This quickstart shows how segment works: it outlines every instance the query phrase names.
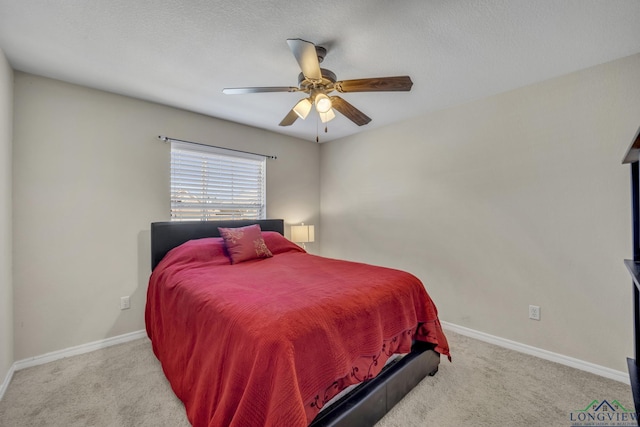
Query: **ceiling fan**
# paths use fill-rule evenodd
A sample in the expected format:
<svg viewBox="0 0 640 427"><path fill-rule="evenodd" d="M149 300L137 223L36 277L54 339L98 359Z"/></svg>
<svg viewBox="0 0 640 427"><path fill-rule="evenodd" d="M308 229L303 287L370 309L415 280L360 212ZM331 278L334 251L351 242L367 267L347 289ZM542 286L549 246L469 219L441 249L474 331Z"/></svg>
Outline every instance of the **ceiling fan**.
<svg viewBox="0 0 640 427"><path fill-rule="evenodd" d="M251 87L229 88L222 89L224 94L240 94L270 92L302 92L309 95L298 102L279 124L281 126L290 126L299 118L305 120L314 104L322 122L325 123L335 118L334 109L359 126L365 125L371 121L369 117L339 96L329 96L331 92L336 91L342 93L361 92L396 91L410 91L413 84L409 76L382 77L337 81L335 73L319 66L327 52L325 48L301 39L287 39L288 44L302 71L298 78L298 87Z"/></svg>

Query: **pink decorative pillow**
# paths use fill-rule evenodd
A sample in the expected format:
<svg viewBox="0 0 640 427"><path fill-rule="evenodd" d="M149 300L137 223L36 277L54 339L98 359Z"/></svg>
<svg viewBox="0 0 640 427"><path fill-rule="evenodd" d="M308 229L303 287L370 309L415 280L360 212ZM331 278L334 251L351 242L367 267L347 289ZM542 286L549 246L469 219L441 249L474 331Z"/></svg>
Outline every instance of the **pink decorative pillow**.
<svg viewBox="0 0 640 427"><path fill-rule="evenodd" d="M261 229L259 225L254 225L237 228L224 228L218 227L221 236L224 240L227 251L231 259L232 264L236 264L241 262L259 258L267 258L273 256L271 252L265 243L261 233Z"/></svg>
<svg viewBox="0 0 640 427"><path fill-rule="evenodd" d="M263 231L262 236L267 246L273 255L288 252L307 252L296 244L290 241L283 236L277 232L267 231Z"/></svg>

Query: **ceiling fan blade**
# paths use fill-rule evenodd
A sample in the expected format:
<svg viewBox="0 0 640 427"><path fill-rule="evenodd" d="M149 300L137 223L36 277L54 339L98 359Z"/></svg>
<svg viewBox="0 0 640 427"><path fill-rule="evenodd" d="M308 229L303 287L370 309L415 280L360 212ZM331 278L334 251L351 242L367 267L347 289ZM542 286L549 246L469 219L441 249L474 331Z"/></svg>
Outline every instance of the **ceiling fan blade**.
<svg viewBox="0 0 640 427"><path fill-rule="evenodd" d="M351 104L346 101L342 98L338 96L331 96L332 107L349 119L359 126L365 125L369 123L371 119Z"/></svg>
<svg viewBox="0 0 640 427"><path fill-rule="evenodd" d="M322 81L322 76L317 55L315 46L313 43L299 39L287 39L287 42L303 73L306 79L313 81Z"/></svg>
<svg viewBox="0 0 640 427"><path fill-rule="evenodd" d="M390 77L370 78L339 81L334 84L336 90L342 93L353 92L366 92L389 91L410 91L413 84L409 76L396 76L394 77Z"/></svg>
<svg viewBox="0 0 640 427"><path fill-rule="evenodd" d="M230 95L239 94L259 93L268 92L295 92L300 90L296 87L241 87L237 88L224 88L222 92L225 94L232 94Z"/></svg>
<svg viewBox="0 0 640 427"><path fill-rule="evenodd" d="M279 126L289 126L293 124L298 118L298 116L294 110L292 109L283 119L279 124Z"/></svg>

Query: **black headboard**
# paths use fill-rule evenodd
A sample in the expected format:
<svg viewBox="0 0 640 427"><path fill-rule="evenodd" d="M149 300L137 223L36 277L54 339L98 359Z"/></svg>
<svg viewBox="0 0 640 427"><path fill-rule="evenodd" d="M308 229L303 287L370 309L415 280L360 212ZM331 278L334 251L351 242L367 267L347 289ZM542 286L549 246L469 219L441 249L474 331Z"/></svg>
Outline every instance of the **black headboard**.
<svg viewBox="0 0 640 427"><path fill-rule="evenodd" d="M262 231L274 231L284 235L284 220L280 219L267 219L265 220L232 220L210 221L191 221L157 222L151 223L151 261L153 270L166 254L172 249L190 240L209 237L219 237L218 227L228 228L241 227L254 224L259 224Z"/></svg>

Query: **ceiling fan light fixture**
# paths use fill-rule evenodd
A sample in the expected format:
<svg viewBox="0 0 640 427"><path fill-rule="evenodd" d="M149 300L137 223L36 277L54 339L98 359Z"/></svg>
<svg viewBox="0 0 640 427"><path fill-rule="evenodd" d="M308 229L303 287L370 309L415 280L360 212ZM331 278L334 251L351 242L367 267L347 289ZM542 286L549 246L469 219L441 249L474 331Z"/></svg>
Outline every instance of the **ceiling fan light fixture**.
<svg viewBox="0 0 640 427"><path fill-rule="evenodd" d="M301 100L294 106L293 110L300 118L304 120L308 115L311 109L312 105L311 101L307 98L305 98Z"/></svg>
<svg viewBox="0 0 640 427"><path fill-rule="evenodd" d="M331 111L332 105L331 101L327 95L322 93L318 93L315 98L316 110L320 113L327 113Z"/></svg>
<svg viewBox="0 0 640 427"><path fill-rule="evenodd" d="M320 120L321 118L322 123L326 123L335 118L335 114L333 111L333 109L329 109L327 112L323 113L324 112L319 112Z"/></svg>

